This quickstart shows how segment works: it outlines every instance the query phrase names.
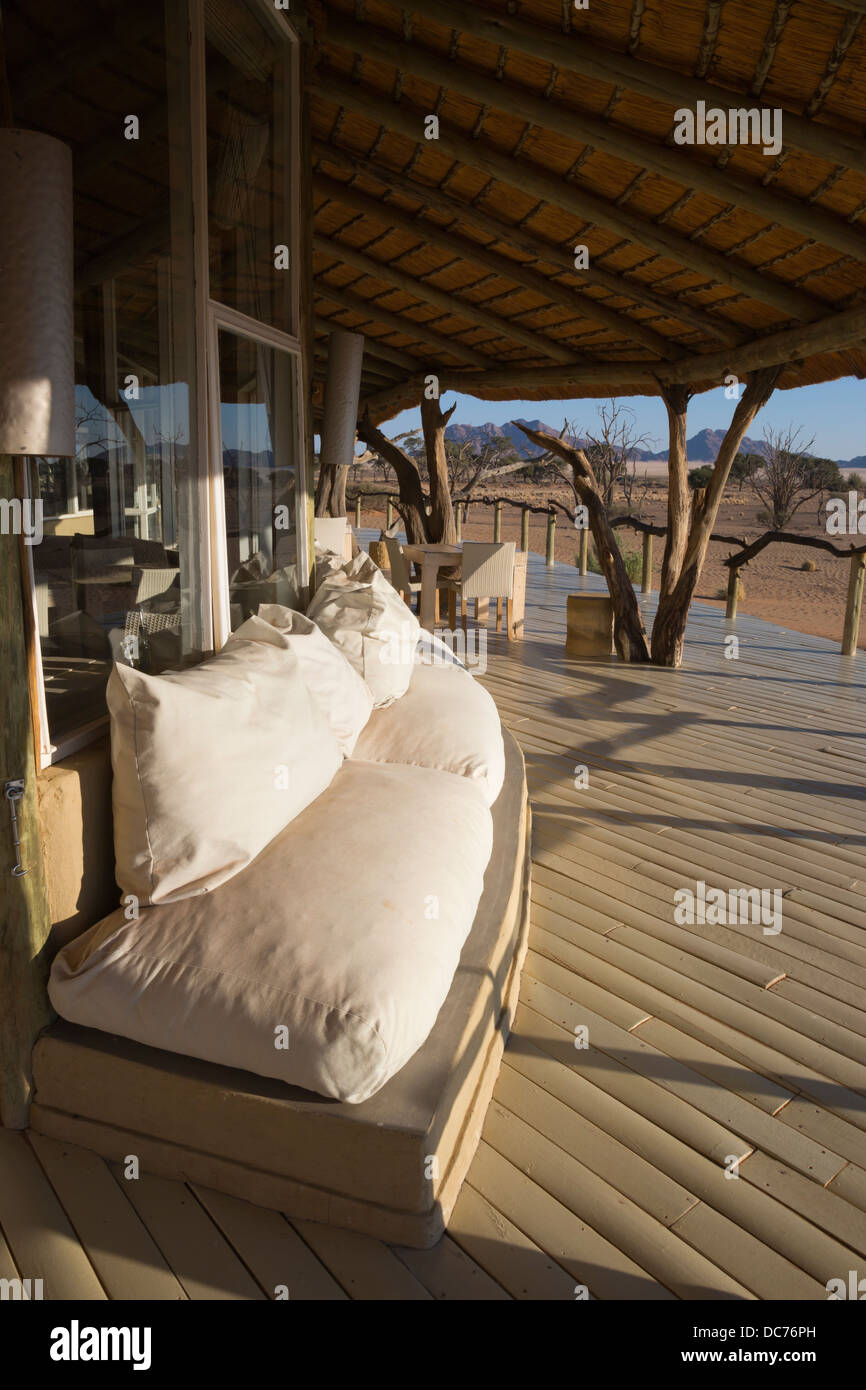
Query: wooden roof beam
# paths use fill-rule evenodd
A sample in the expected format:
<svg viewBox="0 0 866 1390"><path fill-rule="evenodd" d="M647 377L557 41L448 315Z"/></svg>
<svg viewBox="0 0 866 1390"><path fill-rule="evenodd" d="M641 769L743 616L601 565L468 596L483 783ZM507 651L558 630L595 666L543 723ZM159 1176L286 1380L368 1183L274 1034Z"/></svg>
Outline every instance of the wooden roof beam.
<svg viewBox="0 0 866 1390"><path fill-rule="evenodd" d="M671 107L693 106L701 99L711 106L742 107L749 95L599 45L577 31L568 36L504 13L495 14L471 4L458 4L451 0L415 0L399 7L443 26L467 33L498 47L512 48L568 71L628 88L631 92L653 98ZM821 124L786 109L784 117L785 144L866 174L866 147L860 135ZM817 0L821 3L866 14L866 0Z"/></svg>
<svg viewBox="0 0 866 1390"><path fill-rule="evenodd" d="M465 237L369 195L354 187L316 172L313 177L314 189L345 206L362 212L366 218L382 226L398 228L425 238L430 244L446 249L495 273L569 311L572 315L593 321L618 334L642 343L661 358L678 356L677 346L653 329L582 295L579 289L567 286Z"/></svg>
<svg viewBox="0 0 866 1390"><path fill-rule="evenodd" d="M390 168L380 161L315 139L311 145L315 156L346 172L371 177L391 191L404 193L450 217L476 227L484 234L522 251L535 260L542 260L574 274L573 259L561 246L547 242L520 226L503 222L481 205L464 202L435 186L423 183L412 175ZM597 286L712 337L734 344L743 340L744 336L731 321L711 316L708 312L655 292L650 284L592 264L587 270L579 273L588 286ZM551 286L556 284L571 293L571 287L551 280Z"/></svg>
<svg viewBox="0 0 866 1390"><path fill-rule="evenodd" d="M375 259L350 244L313 233L313 249L328 254L353 266L372 278L388 283L426 304L435 306L447 313L493 333L496 337L520 343L535 355L546 356L562 365L575 361L574 351L539 333L523 328L520 324L489 312L481 305L460 297L460 291L439 289L427 280L421 281L395 266Z"/></svg>
<svg viewBox="0 0 866 1390"><path fill-rule="evenodd" d="M480 204L462 202L453 195L400 170L394 170L374 158L343 149L337 145L325 145L324 140L313 140L313 155L351 174L363 174L397 193L405 193L430 207L468 224L537 260L541 260L575 274L573 257L560 246L544 240L512 222L502 222ZM728 343L744 342L744 335L730 319L713 317L706 311L653 291L652 285L638 279L629 279L600 265L589 265L588 269L579 273L586 283L622 297L704 334Z"/></svg>
<svg viewBox="0 0 866 1390"><path fill-rule="evenodd" d="M839 351L866 340L866 306L860 306L806 325L801 325L756 338L741 347L705 355L689 354L676 363L660 366L639 362L591 363L573 372L563 368L495 368L479 374L442 372L442 388L471 392L473 382L503 389L513 385L518 394L521 387L550 387L552 399L559 390L574 384L598 383L600 390L615 389L618 385L641 386L654 390L661 381L672 384L717 381L721 384L729 372L741 378L757 370L808 357L822 352Z"/></svg>
<svg viewBox="0 0 866 1390"><path fill-rule="evenodd" d="M432 359L440 363L443 357L454 357L470 366L485 366L490 364L491 359L479 350L467 347L458 340L446 337L429 328L425 324L403 316L342 288L331 285L317 275L314 279L314 289L319 296L344 309L359 315L362 319L362 324L348 331L362 331L365 323L374 323L385 327L391 332L412 338L426 345L436 356Z"/></svg>
<svg viewBox="0 0 866 1390"><path fill-rule="evenodd" d="M696 157L691 147L663 145L603 119L534 94L510 81L498 80L413 44L409 45L368 26L341 20L328 23L328 41L460 93L483 106L491 107L574 141L583 142L638 169L647 169L672 180L683 188L700 190L726 206L733 204L861 260L866 259L866 238L859 229L824 209L800 202L772 188L739 176Z"/></svg>
<svg viewBox="0 0 866 1390"><path fill-rule="evenodd" d="M542 171L527 161L514 158L483 141L450 129L440 122L437 151L471 168L477 169L502 182L571 213L579 219L593 221L683 267L697 271L716 283L741 292L754 300L771 305L785 316L809 321L820 316L824 305L812 296L788 286L751 267L632 212L571 183L553 172ZM341 105L418 144L423 141L423 113L382 98L367 88L347 80L321 74L316 85L320 94L336 105Z"/></svg>

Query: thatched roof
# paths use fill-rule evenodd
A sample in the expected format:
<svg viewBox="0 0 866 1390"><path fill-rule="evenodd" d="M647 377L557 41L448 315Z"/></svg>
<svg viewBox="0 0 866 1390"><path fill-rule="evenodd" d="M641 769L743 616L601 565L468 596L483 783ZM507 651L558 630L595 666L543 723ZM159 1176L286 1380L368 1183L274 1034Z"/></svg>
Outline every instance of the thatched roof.
<svg viewBox="0 0 866 1390"><path fill-rule="evenodd" d="M568 0L413 0L308 0L315 41L313 92L316 330L321 354L329 325L358 329L368 338L362 391L375 421L419 400L424 373L438 372L442 386L493 399L652 393L661 379L687 381L701 390L762 364L786 362L781 388L866 373L866 52L866 0L594 0L583 10ZM782 151L768 155L755 145L674 144L675 112L704 100L710 109L781 108ZM439 139L425 139L425 116L439 116ZM589 250L589 269L574 270L574 247Z"/></svg>

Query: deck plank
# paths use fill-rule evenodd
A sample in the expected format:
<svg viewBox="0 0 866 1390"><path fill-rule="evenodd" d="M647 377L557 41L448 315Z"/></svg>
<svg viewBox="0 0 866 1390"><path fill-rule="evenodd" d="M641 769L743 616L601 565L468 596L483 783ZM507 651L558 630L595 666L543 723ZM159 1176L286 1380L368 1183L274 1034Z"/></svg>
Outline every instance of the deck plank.
<svg viewBox="0 0 866 1390"><path fill-rule="evenodd" d="M61 1201L92 1264L109 1298L125 1300L186 1300L186 1295L135 1210L119 1187L103 1159L79 1147L31 1132L29 1140L55 1192Z"/></svg>

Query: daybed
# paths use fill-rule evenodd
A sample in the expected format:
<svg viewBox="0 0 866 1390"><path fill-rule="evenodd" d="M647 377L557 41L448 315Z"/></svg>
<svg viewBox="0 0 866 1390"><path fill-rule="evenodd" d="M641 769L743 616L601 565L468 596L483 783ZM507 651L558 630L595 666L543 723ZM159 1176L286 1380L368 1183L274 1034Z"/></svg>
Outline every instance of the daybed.
<svg viewBox="0 0 866 1390"><path fill-rule="evenodd" d="M119 910L65 947L54 962L49 991L61 1019L35 1045L33 1128L118 1159L137 1154L142 1170L193 1180L296 1216L342 1225L391 1241L424 1247L439 1239L478 1141L514 1007L527 930L529 821L522 757L485 691L414 623L384 658L381 639L396 615L366 556L331 572L305 616L266 605L235 634L220 656L185 674L150 678L116 667L110 684L117 876L125 897ZM244 772L231 780L220 760L239 723ZM365 585L381 609L376 624L359 618ZM347 685L333 653L359 677Z"/></svg>

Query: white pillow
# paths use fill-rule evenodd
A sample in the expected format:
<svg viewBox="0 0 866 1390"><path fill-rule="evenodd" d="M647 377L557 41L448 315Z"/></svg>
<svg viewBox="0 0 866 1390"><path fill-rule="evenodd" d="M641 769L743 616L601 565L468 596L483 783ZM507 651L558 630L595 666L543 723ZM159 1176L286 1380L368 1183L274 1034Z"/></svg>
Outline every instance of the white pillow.
<svg viewBox="0 0 866 1390"><path fill-rule="evenodd" d="M227 648L240 640L267 642L292 651L300 662L301 672L309 690L320 706L344 755L350 756L361 732L368 721L373 708L373 694L343 654L307 616L279 604L261 604L257 616L249 618L228 641Z"/></svg>
<svg viewBox="0 0 866 1390"><path fill-rule="evenodd" d="M152 676L126 666L115 666L106 688L111 725L116 878L122 890L144 904L174 901L209 891L241 870L296 816L328 786L342 762L342 754L324 716L304 682L299 661L292 651L260 642L235 642L231 648L188 670Z"/></svg>
<svg viewBox="0 0 866 1390"><path fill-rule="evenodd" d="M342 652L371 689L376 708L388 705L405 694L414 668L415 650L420 629L418 620L368 555L363 552L326 576L308 607L307 614Z"/></svg>

